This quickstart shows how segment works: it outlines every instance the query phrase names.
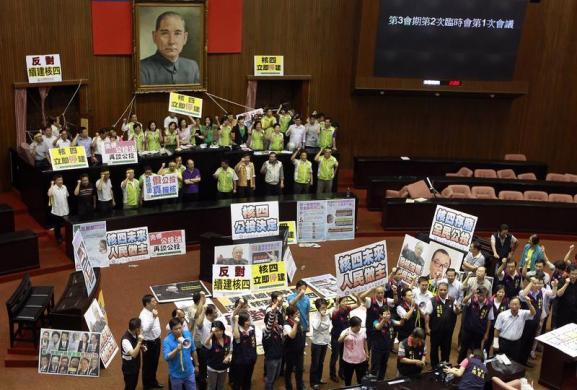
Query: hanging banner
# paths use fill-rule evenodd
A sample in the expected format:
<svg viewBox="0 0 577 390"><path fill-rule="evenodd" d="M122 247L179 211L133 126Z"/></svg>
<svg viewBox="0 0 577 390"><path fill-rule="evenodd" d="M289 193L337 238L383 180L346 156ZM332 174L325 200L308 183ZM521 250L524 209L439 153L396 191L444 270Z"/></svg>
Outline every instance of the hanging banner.
<svg viewBox="0 0 577 390"><path fill-rule="evenodd" d="M430 231L429 237L433 240L465 252L469 250L478 217L458 211L441 205L437 205Z"/></svg>
<svg viewBox="0 0 577 390"><path fill-rule="evenodd" d="M278 55L254 55L254 76L280 76L284 75L284 56Z"/></svg>
<svg viewBox="0 0 577 390"><path fill-rule="evenodd" d="M338 294L337 280L335 276L331 274L326 274L318 276L305 278L303 279L311 289L315 290L320 296L326 299L337 298Z"/></svg>
<svg viewBox="0 0 577 390"><path fill-rule="evenodd" d="M282 260L281 262L274 262L263 264L252 264L252 277L251 290L254 292L286 288L288 285L285 264Z"/></svg>
<svg viewBox="0 0 577 390"><path fill-rule="evenodd" d="M148 231L148 227L139 227L137 228L132 228L107 232L106 238L108 253L108 257L110 264L119 264L146 259L150 259L150 249Z"/></svg>
<svg viewBox="0 0 577 390"><path fill-rule="evenodd" d="M428 272L425 266L425 259L430 258L429 251L429 245L425 242L419 240L409 235L405 235L401 250L397 264L397 272L401 275L401 279L408 285L415 283L418 277L422 276L424 272Z"/></svg>
<svg viewBox="0 0 577 390"><path fill-rule="evenodd" d="M204 292L206 297L211 296L210 292L202 281L189 281L185 282L178 282L174 283L150 286L150 290L155 297L158 303L166 303L192 299L195 293L200 292Z"/></svg>
<svg viewBox="0 0 577 390"><path fill-rule="evenodd" d="M184 115L200 118L202 117L202 113L203 99L181 94L173 92L171 92L169 98L169 102L168 111L179 114Z"/></svg>
<svg viewBox="0 0 577 390"><path fill-rule="evenodd" d="M158 175L144 176L143 191L143 200L146 201L173 198L178 198L178 173L170 173L163 175Z"/></svg>
<svg viewBox="0 0 577 390"><path fill-rule="evenodd" d="M93 222L73 225L73 234L79 231L81 234L88 252L89 259L92 266L100 268L109 267L109 261L107 255L106 232L106 221ZM76 271L80 270L77 265Z"/></svg>
<svg viewBox="0 0 577 390"><path fill-rule="evenodd" d="M62 82L62 72L59 54L48 54L46 55L26 55L26 61L28 80L29 83L41 83Z"/></svg>
<svg viewBox="0 0 577 390"><path fill-rule="evenodd" d="M101 346L101 335L98 333L92 333L88 332L42 328L40 332L40 344L38 362L38 374L66 375L80 377L99 377L100 371L100 363L99 354Z"/></svg>
<svg viewBox="0 0 577 390"><path fill-rule="evenodd" d="M297 238L298 242L305 242L326 241L326 231L325 227L326 223L326 201L322 200L323 201L302 201L297 203Z"/></svg>
<svg viewBox="0 0 577 390"><path fill-rule="evenodd" d="M229 295L239 295L246 294L251 292L251 268L247 265L213 265L212 282L212 297L219 297Z"/></svg>
<svg viewBox="0 0 577 390"><path fill-rule="evenodd" d="M296 234L296 222L294 221L281 221L279 225L279 227L286 227L288 231L288 235L287 244L294 244L298 243L298 242Z"/></svg>
<svg viewBox="0 0 577 390"><path fill-rule="evenodd" d="M367 290L386 283L388 276L388 270L386 240L361 247L353 250L341 253L335 255L335 263L337 283L337 296L343 296Z"/></svg>
<svg viewBox="0 0 577 390"><path fill-rule="evenodd" d="M234 203L230 205L231 219L232 239L236 240L261 237L279 235L279 220L278 201L273 202L262 202L240 203Z"/></svg>
<svg viewBox="0 0 577 390"><path fill-rule="evenodd" d="M89 330L92 332L100 333L101 336L100 341L100 359L103 365L107 368L114 357L119 350L119 348L108 325L106 316L101 307L98 301L95 298L84 315L85 320Z"/></svg>
<svg viewBox="0 0 577 390"><path fill-rule="evenodd" d="M102 155L102 160L103 164L111 165L138 164L138 154L135 140L129 140L127 141L105 142L104 145L104 152Z"/></svg>
<svg viewBox="0 0 577 390"><path fill-rule="evenodd" d="M353 240L355 237L355 198L347 198L343 199L326 200L326 240Z"/></svg>
<svg viewBox="0 0 577 390"><path fill-rule="evenodd" d="M88 256L88 252L82 236L80 232L76 232L73 237L72 243L73 247L75 264L76 268L79 268L82 272L88 296L92 293L93 290L96 285L96 276L93 269Z"/></svg>
<svg viewBox="0 0 577 390"><path fill-rule="evenodd" d="M53 171L59 171L80 168L88 168L88 163L85 148L82 146L71 147L53 148L49 149L51 163Z"/></svg>
<svg viewBox="0 0 577 390"><path fill-rule="evenodd" d="M186 254L186 249L185 230L174 230L172 231L168 231L152 233L149 234L149 238L151 257L157 257L177 255Z"/></svg>

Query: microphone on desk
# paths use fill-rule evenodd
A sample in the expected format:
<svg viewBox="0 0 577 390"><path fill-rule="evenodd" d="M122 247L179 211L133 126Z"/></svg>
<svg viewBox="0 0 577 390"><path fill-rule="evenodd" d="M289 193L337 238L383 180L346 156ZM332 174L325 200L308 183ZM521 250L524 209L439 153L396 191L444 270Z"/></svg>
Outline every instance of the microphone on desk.
<svg viewBox="0 0 577 390"><path fill-rule="evenodd" d="M429 177L426 177L426 181L428 184L428 188L433 195L434 198L436 199L439 193L434 187Z"/></svg>

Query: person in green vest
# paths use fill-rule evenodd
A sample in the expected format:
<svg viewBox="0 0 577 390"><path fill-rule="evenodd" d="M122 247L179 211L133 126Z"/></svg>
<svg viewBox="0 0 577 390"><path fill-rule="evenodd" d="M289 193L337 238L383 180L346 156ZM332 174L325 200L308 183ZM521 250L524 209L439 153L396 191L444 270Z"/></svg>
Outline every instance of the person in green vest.
<svg viewBox="0 0 577 390"><path fill-rule="evenodd" d="M206 116L203 124L200 125L200 132L202 135L204 142L207 146L211 146L212 144L216 142L216 133L213 126L210 116Z"/></svg>
<svg viewBox="0 0 577 390"><path fill-rule="evenodd" d="M126 179L121 182L121 186L123 193L123 205L124 209L135 209L139 207L141 201L140 190L140 186L139 181L135 178L134 169L130 168L126 170Z"/></svg>
<svg viewBox="0 0 577 390"><path fill-rule="evenodd" d="M177 126L176 122L171 122L165 132L163 139L164 149L168 149L172 152L174 152L176 148L180 148L180 142L177 130Z"/></svg>
<svg viewBox="0 0 577 390"><path fill-rule="evenodd" d="M160 151L161 147L161 134L159 129L158 129L155 121L150 121L147 129L145 132L145 150L152 152L156 152Z"/></svg>
<svg viewBox="0 0 577 390"><path fill-rule="evenodd" d="M274 127L273 133L271 135L269 139L270 144L269 145L269 150L272 151L282 151L284 148L284 136L280 131L280 125L276 124Z"/></svg>
<svg viewBox="0 0 577 390"><path fill-rule="evenodd" d="M333 180L335 176L336 171L338 167L338 162L334 156L332 156L332 149L328 148L319 150L314 160L318 162L317 187L317 194L328 193L332 193L333 184Z"/></svg>
<svg viewBox="0 0 577 390"><path fill-rule="evenodd" d="M319 136L319 146L322 150L326 148L336 149L336 133L335 128L331 126L331 120L328 116L324 121L324 125L321 125Z"/></svg>
<svg viewBox="0 0 577 390"><path fill-rule="evenodd" d="M230 147L232 144L232 127L228 118L225 118L223 125L222 124L218 133L219 137L219 146L224 147Z"/></svg>
<svg viewBox="0 0 577 390"><path fill-rule="evenodd" d="M136 145L137 151L141 152L145 150L145 135L140 124L141 123L136 123L133 128L133 132L131 136L129 136L129 140L134 140Z"/></svg>
<svg viewBox="0 0 577 390"><path fill-rule="evenodd" d="M221 161L221 165L215 172L213 176L217 181L217 197L220 199L225 199L232 198L235 193L236 195L236 189L238 177L234 169L229 166L229 163L226 159Z"/></svg>
<svg viewBox="0 0 577 390"><path fill-rule="evenodd" d="M128 132L126 139L130 139L134 131L134 127L137 122L141 126L143 125L138 122L137 115L133 112L130 116L130 120L127 124L127 119L123 119L122 131L125 133Z"/></svg>
<svg viewBox="0 0 577 390"><path fill-rule="evenodd" d="M297 149L291 157L294 167L294 194L307 194L309 190L313 183L312 163L308 160L307 156L307 152L302 149ZM295 158L299 154L299 159Z"/></svg>
<svg viewBox="0 0 577 390"><path fill-rule="evenodd" d="M273 126L277 124L277 119L273 115L272 109L267 109L266 113L267 114L260 119L263 130L268 131L266 130L273 127Z"/></svg>
<svg viewBox="0 0 577 390"><path fill-rule="evenodd" d="M263 151L264 149L265 133L260 122L256 122L255 128L249 131L249 138L248 143L253 151Z"/></svg>
<svg viewBox="0 0 577 390"><path fill-rule="evenodd" d="M279 116L279 120L280 128L281 133L285 134L291 122L292 118L292 116L283 108L281 108Z"/></svg>

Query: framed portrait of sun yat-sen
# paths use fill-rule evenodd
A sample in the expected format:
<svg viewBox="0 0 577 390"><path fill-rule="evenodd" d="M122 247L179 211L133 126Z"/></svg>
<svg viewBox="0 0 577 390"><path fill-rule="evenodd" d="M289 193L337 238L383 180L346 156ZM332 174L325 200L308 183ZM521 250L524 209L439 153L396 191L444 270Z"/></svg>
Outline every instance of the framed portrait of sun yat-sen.
<svg viewBox="0 0 577 390"><path fill-rule="evenodd" d="M205 91L207 78L206 65L207 42L206 37L206 6L204 1L163 1L149 2L144 1L134 3L134 45L133 62L135 91L138 93L178 91Z"/></svg>

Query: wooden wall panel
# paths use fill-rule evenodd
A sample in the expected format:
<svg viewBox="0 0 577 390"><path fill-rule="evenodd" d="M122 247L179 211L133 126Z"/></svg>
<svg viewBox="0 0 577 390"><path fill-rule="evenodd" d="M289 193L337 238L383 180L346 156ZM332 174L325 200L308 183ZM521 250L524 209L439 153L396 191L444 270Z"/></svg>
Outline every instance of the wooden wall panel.
<svg viewBox="0 0 577 390"><path fill-rule="evenodd" d="M352 94L360 0L252 0L244 2L243 54L208 55L208 90L213 94L243 103L246 95L246 76L252 73L253 54L284 54L286 74L311 74L310 108L322 111L334 117L341 125L338 140L343 166L350 167L353 155L396 155L501 158L506 152L525 152L531 159L548 161L553 171L577 171L573 151L576 142L577 72L577 3L573 0L546 1L530 5L518 58L517 77L530 81L530 95L514 100L387 96L364 96ZM0 58L0 115L2 122L0 142L0 190L9 188L7 148L15 146L13 94L13 81L26 81L25 54L61 53L64 79L88 78L86 111L93 129L111 125L120 115L132 97L132 71L130 58L125 56L92 56L90 0L5 0L0 2L0 34L5 55ZM136 106L140 121L162 120L166 114L167 97L161 93L137 96ZM205 97L207 114L219 113L218 107ZM238 112L236 107L223 103L226 109Z"/></svg>

